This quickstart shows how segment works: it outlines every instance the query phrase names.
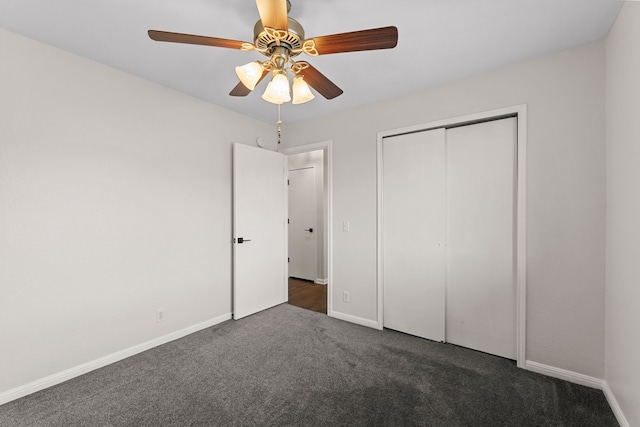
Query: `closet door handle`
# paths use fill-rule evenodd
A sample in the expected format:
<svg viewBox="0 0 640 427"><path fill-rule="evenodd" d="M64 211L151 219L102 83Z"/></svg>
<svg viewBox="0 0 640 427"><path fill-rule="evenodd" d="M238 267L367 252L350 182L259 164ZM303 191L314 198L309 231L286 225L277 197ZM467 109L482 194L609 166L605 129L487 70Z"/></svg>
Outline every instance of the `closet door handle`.
<svg viewBox="0 0 640 427"><path fill-rule="evenodd" d="M311 228L303 230L311 233L313 232L313 228Z"/></svg>

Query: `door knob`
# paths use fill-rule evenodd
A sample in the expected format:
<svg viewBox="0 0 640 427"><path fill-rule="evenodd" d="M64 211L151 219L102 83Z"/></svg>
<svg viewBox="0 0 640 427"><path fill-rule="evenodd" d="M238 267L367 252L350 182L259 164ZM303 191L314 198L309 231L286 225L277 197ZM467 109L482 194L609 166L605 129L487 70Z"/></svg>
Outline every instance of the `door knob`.
<svg viewBox="0 0 640 427"><path fill-rule="evenodd" d="M305 229L305 231L312 233L313 232L313 228L308 228L310 229Z"/></svg>
<svg viewBox="0 0 640 427"><path fill-rule="evenodd" d="M240 236L237 240L238 245L239 244L243 244L241 243L252 241L249 239L245 239L241 237Z"/></svg>

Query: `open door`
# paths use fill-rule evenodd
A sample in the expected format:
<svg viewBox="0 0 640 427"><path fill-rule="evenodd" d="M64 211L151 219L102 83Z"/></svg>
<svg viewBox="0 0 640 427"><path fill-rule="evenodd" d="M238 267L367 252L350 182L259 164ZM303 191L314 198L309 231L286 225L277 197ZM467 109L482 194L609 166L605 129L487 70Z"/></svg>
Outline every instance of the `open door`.
<svg viewBox="0 0 640 427"><path fill-rule="evenodd" d="M236 320L282 303L287 302L287 267L286 263L287 241L286 219L287 215L286 159L283 154L241 144L233 143L233 230L234 234L233 255L233 316Z"/></svg>

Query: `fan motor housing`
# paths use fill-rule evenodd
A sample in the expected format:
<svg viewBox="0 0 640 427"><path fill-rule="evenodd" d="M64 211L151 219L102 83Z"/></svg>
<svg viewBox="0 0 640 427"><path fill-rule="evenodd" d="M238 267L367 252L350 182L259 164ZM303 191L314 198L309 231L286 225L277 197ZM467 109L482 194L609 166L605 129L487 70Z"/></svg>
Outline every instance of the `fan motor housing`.
<svg viewBox="0 0 640 427"><path fill-rule="evenodd" d="M304 30L301 24L292 18L288 18L288 30L285 37L278 39L271 33L265 30L261 20L257 21L254 27L254 43L257 48L262 51L270 52L274 46L283 45L290 51L290 57L295 57L301 53L302 45L305 39Z"/></svg>

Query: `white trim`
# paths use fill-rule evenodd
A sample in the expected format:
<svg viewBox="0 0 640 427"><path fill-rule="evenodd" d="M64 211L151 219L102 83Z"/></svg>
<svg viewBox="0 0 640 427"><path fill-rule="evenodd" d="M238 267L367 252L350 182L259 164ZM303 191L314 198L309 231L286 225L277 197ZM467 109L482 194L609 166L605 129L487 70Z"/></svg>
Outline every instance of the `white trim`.
<svg viewBox="0 0 640 427"><path fill-rule="evenodd" d="M332 182L333 178L332 153L332 141L328 140L320 142L286 148L281 151L283 154L288 155L303 153L320 150L324 150L324 154L326 157L326 167L325 174L327 178L327 188L325 212L326 224L324 232L325 242L327 253L326 266L327 264L327 278L325 279L327 286L327 315L333 318L333 306L332 302L333 298L333 238L333 201Z"/></svg>
<svg viewBox="0 0 640 427"><path fill-rule="evenodd" d="M313 166L302 167L290 169L288 169L289 172L294 171L304 170L309 169L315 169L315 165L311 165Z"/></svg>
<svg viewBox="0 0 640 427"><path fill-rule="evenodd" d="M282 302L288 302L288 279L289 275L288 246L289 236L288 217L289 195L288 191L289 181L288 160L285 154L282 157L284 174L283 181L284 204L283 219L284 238L283 253L283 264L284 262L282 282L283 286L282 291L283 293L282 298ZM234 237L237 235L234 230ZM235 267L235 261L234 263L234 269Z"/></svg>
<svg viewBox="0 0 640 427"><path fill-rule="evenodd" d="M231 319L231 312L209 320L131 347L83 364L68 369L15 388L2 393L0 393L0 405L4 404L22 397L64 382L79 376L159 346Z"/></svg>
<svg viewBox="0 0 640 427"><path fill-rule="evenodd" d="M377 322L376 329L383 330L383 316L384 300L383 296L384 288L383 282L384 274L383 250L384 246L383 231L383 183L382 179L383 173L383 137L390 136L385 132L378 132L377 136L376 173L377 199L377 250Z"/></svg>
<svg viewBox="0 0 640 427"><path fill-rule="evenodd" d="M527 360L524 365L524 369L541 374L589 387L599 389L603 389L603 380L593 377L559 368Z"/></svg>
<svg viewBox="0 0 640 427"><path fill-rule="evenodd" d="M608 382L605 380L602 388L606 398L617 420L621 427L630 427L630 423L628 422L621 409L615 396L609 386Z"/></svg>
<svg viewBox="0 0 640 427"><path fill-rule="evenodd" d="M483 121L502 116L517 115L518 121L517 164L517 178L518 182L517 207L516 272L516 358L518 368L524 368L526 359L526 194L526 172L527 104L521 104L513 106L410 126L406 127L383 131L377 133L377 329L383 329L383 294L384 290L383 281L383 212L382 203L383 199L382 182L383 159L382 144L385 137L445 127L449 127L459 124Z"/></svg>
<svg viewBox="0 0 640 427"><path fill-rule="evenodd" d="M315 284L326 285L327 285L328 281L325 277L325 279L316 278L314 282Z"/></svg>
<svg viewBox="0 0 640 427"><path fill-rule="evenodd" d="M335 311L332 311L331 317L341 320L360 325L380 330L383 329L379 327L377 321L363 318L343 313Z"/></svg>
<svg viewBox="0 0 640 427"><path fill-rule="evenodd" d="M517 182L518 186L517 193L517 209L516 268L516 355L517 366L521 368L525 365L526 359L526 297L527 257L526 253L527 229L526 221L527 219L526 193L527 137L527 105L523 104L514 108L518 117L517 122Z"/></svg>

